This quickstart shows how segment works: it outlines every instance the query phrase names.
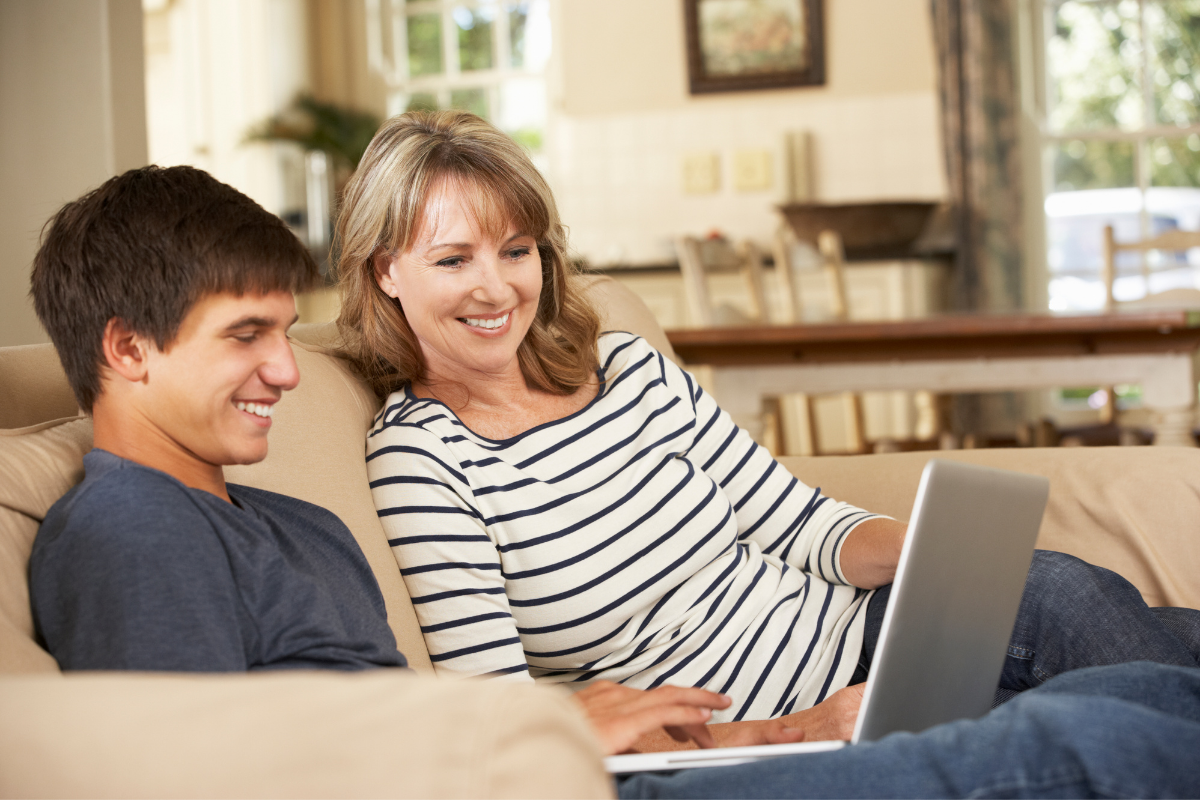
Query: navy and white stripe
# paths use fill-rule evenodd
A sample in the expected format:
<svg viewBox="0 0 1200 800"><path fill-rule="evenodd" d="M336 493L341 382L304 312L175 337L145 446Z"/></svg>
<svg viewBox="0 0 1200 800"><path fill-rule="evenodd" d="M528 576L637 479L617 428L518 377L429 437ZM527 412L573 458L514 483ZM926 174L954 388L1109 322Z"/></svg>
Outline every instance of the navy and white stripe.
<svg viewBox="0 0 1200 800"><path fill-rule="evenodd" d="M866 592L847 585L839 568L839 552L849 530L872 516L802 485L736 426L688 374L633 334L609 333L600 338L602 386L596 398L581 411L500 442L469 431L444 404L401 390L390 396L368 437L367 460L374 500L410 593L437 671L572 683L604 678L644 689L663 684L702 686L731 694L736 702L718 720L765 718L809 707L848 683L861 649Z"/></svg>

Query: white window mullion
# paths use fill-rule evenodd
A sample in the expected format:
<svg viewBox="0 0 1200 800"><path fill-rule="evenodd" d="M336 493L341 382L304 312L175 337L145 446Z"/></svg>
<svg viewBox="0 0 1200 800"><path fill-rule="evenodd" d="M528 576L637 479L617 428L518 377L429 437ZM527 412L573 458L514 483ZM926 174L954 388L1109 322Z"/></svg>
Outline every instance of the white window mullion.
<svg viewBox="0 0 1200 800"><path fill-rule="evenodd" d="M441 10L442 18L443 52L444 60L444 73L447 77L452 79L460 75L460 63L457 30L457 26L453 17L453 6L449 3L444 3Z"/></svg>

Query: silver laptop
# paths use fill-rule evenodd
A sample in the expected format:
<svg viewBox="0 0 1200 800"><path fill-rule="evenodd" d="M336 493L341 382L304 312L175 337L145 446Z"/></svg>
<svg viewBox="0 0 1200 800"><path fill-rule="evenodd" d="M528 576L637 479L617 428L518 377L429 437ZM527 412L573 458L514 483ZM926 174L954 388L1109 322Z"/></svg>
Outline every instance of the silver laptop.
<svg viewBox="0 0 1200 800"><path fill-rule="evenodd" d="M1046 478L943 460L930 460L924 468L851 744L875 740L895 731L917 732L951 720L980 717L991 708L1048 496L1049 483ZM606 769L615 774L731 765L787 755L837 749L848 744L842 741L817 742L613 756L606 759Z"/></svg>

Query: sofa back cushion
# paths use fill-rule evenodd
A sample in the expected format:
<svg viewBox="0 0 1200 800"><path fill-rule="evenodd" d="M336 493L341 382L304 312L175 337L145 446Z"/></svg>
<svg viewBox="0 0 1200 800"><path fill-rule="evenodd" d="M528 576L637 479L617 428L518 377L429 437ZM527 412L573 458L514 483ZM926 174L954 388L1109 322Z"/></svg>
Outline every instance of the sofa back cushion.
<svg viewBox="0 0 1200 800"><path fill-rule="evenodd" d="M82 478L82 457L92 446L92 429L90 419L78 417L14 430L0 430L0 673L37 672L56 672L58 664L35 641L28 586L28 559L38 527L52 504Z"/></svg>
<svg viewBox="0 0 1200 800"><path fill-rule="evenodd" d="M55 350L50 343L0 348L0 429L19 429L52 420L76 416L80 411Z"/></svg>
<svg viewBox="0 0 1200 800"><path fill-rule="evenodd" d="M331 510L350 528L374 572L385 599L389 621L400 649L415 669L432 670L412 605L374 508L367 477L365 458L365 435L380 404L371 391L351 371L347 364L319 345L305 344L303 338L318 339L328 331L324 326L296 327L293 348L301 378L298 388L284 394L274 413L267 459L254 465L226 467L225 474L229 481L296 497Z"/></svg>
<svg viewBox="0 0 1200 800"><path fill-rule="evenodd" d="M1150 605L1200 607L1200 536L1196 533L1200 511L1200 449L1176 447L1113 447L1105 448L1031 448L903 453L899 454L837 457L786 457L780 461L801 480L838 499L907 521L909 517L923 467L930 458L951 459L990 467L1046 476L1050 482L1050 495L1037 542L1039 548L1065 552L1119 573L1136 586Z"/></svg>

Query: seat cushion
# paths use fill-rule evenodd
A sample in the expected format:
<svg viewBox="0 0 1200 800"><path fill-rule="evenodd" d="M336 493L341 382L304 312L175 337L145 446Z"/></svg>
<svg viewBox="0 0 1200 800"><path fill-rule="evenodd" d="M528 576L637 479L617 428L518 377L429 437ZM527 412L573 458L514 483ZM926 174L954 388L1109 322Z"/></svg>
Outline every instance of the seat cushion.
<svg viewBox="0 0 1200 800"><path fill-rule="evenodd" d="M46 513L56 500L83 478L82 457L92 447L92 430L90 418L75 417L15 430L0 430L0 673L55 672L59 669L53 658L35 642L28 586L28 562L34 538Z"/></svg>

